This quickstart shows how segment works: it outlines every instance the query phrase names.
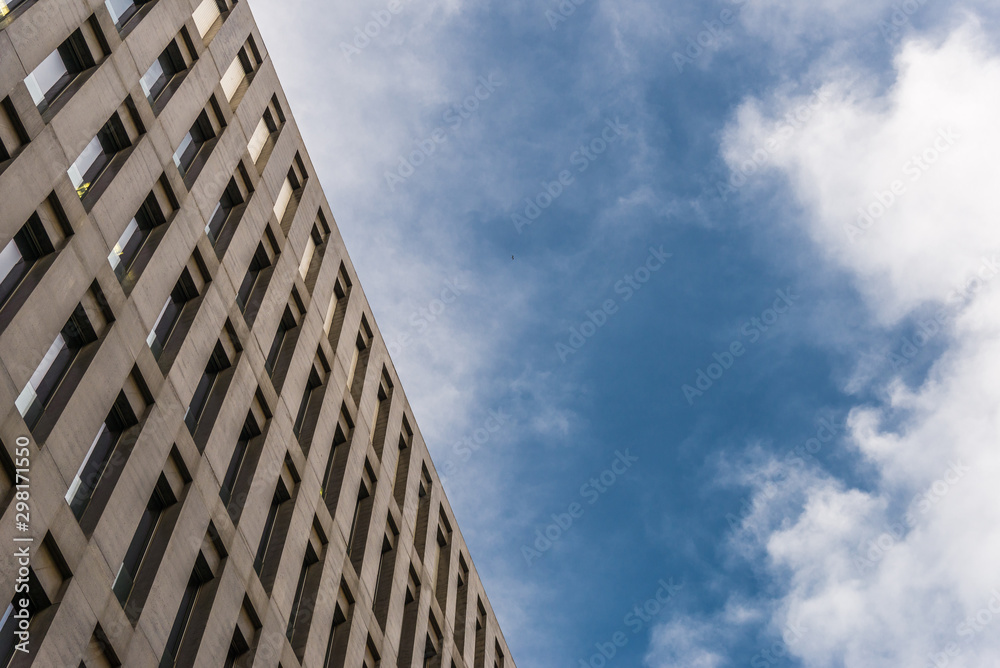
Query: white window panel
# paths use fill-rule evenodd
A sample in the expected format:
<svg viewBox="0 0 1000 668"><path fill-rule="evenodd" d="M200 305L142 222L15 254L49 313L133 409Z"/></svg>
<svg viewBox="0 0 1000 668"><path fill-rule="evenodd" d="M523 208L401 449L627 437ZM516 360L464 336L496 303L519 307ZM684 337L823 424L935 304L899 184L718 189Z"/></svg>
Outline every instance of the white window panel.
<svg viewBox="0 0 1000 668"><path fill-rule="evenodd" d="M356 345L355 347L349 369L346 385L347 390L350 391L353 386L354 379L357 369L360 354L360 350Z"/></svg>
<svg viewBox="0 0 1000 668"><path fill-rule="evenodd" d="M57 49L38 65L34 71L26 77L24 81L36 106L44 100L46 95L68 71L61 55Z"/></svg>
<svg viewBox="0 0 1000 668"><path fill-rule="evenodd" d="M67 503L72 503L79 489L83 482L81 477L93 453L96 446L104 432L107 430L107 422L101 424L101 426L88 451L79 469L64 498Z"/></svg>
<svg viewBox="0 0 1000 668"><path fill-rule="evenodd" d="M135 233L139 231L139 226L137 220L133 217L129 224L115 245L108 257L109 264L111 265L112 270L116 270L121 261L121 257L125 248Z"/></svg>
<svg viewBox="0 0 1000 668"><path fill-rule="evenodd" d="M245 72L238 56L232 63L222 77L221 84L228 101L231 101L241 83L245 77Z"/></svg>
<svg viewBox="0 0 1000 668"><path fill-rule="evenodd" d="M201 37L204 38L207 33L221 15L219 8L215 0L204 0L198 8L194 12L193 17Z"/></svg>
<svg viewBox="0 0 1000 668"><path fill-rule="evenodd" d="M17 264L24 259L15 240L11 240L0 253L0 282L6 279L14 269Z"/></svg>
<svg viewBox="0 0 1000 668"><path fill-rule="evenodd" d="M74 187L79 190L84 184L84 175L96 161L103 152L103 148L98 137L94 137L71 167L67 171Z"/></svg>
<svg viewBox="0 0 1000 668"><path fill-rule="evenodd" d="M131 0L106 0L105 4L112 18L112 21L117 24L123 15L128 11L133 8L135 3Z"/></svg>
<svg viewBox="0 0 1000 668"><path fill-rule="evenodd" d="M248 148L252 161L256 163L261 153L270 133L266 123L262 117L256 128L248 144Z"/></svg>
<svg viewBox="0 0 1000 668"><path fill-rule="evenodd" d="M316 246L311 234L308 239L307 244L300 263L299 272L304 281L306 280L310 265L315 252Z"/></svg>
<svg viewBox="0 0 1000 668"><path fill-rule="evenodd" d="M68 344L60 333L51 345L19 396L15 402L21 416L24 417L37 396L36 391L55 361L56 357Z"/></svg>
<svg viewBox="0 0 1000 668"><path fill-rule="evenodd" d="M292 184L286 176L273 208L274 213L277 219L280 223L283 218L293 193Z"/></svg>
<svg viewBox="0 0 1000 668"><path fill-rule="evenodd" d="M332 327L332 324L338 300L337 296L333 295L330 302L324 322L324 329L326 334L329 335Z"/></svg>

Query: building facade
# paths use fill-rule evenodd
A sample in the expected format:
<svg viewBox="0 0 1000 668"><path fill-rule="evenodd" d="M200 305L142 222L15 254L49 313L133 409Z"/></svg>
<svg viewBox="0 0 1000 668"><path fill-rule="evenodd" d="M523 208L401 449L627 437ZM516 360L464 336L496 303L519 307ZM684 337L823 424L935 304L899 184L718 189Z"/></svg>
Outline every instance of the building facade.
<svg viewBox="0 0 1000 668"><path fill-rule="evenodd" d="M4 0L0 2L0 448L0 592L2 665L80 668L107 666L509 667L514 664L398 380L246 0Z"/></svg>

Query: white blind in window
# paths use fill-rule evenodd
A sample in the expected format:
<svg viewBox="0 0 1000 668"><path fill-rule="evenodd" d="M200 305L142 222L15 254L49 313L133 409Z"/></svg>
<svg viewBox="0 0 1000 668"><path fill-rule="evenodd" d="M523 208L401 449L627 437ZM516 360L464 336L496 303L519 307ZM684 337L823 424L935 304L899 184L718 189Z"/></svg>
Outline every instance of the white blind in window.
<svg viewBox="0 0 1000 668"><path fill-rule="evenodd" d="M263 118L262 118L256 128L248 144L248 148L252 161L256 163L262 151L269 134L268 128Z"/></svg>
<svg viewBox="0 0 1000 668"><path fill-rule="evenodd" d="M245 73L242 64L237 56L222 77L221 84L228 101L231 101L241 83L245 77Z"/></svg>
<svg viewBox="0 0 1000 668"><path fill-rule="evenodd" d="M287 177L284 181L281 189L276 199L273 210L277 220L281 222L290 200L293 193L293 189L291 184Z"/></svg>
<svg viewBox="0 0 1000 668"><path fill-rule="evenodd" d="M316 247L312 235L308 239L307 244L300 263L299 272L304 281L306 280L309 269Z"/></svg>
<svg viewBox="0 0 1000 668"><path fill-rule="evenodd" d="M334 316L338 300L336 295L333 295L330 302L324 322L324 330L327 335L329 335L332 327L332 323Z"/></svg>
<svg viewBox="0 0 1000 668"><path fill-rule="evenodd" d="M218 6L215 0L204 0L198 8L194 11L193 17L201 37L203 38L221 14Z"/></svg>

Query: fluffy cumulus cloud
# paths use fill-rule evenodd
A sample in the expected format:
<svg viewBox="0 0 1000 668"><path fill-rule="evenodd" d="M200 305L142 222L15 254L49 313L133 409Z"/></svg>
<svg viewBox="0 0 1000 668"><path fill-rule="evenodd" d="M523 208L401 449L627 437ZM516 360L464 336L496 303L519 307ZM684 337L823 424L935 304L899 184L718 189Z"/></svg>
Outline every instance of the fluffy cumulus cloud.
<svg viewBox="0 0 1000 668"><path fill-rule="evenodd" d="M852 410L841 446L855 449L868 471L865 484L839 479L821 470L783 462L778 485L760 489L735 542L748 541L758 549L743 551L780 593L757 606L768 614L770 638L787 637L779 649L810 667L929 666L973 667L1000 664L1000 494L996 482L1000 477L1000 241L1000 206L995 193L995 160L1000 151L1000 131L994 119L1000 104L1000 55L975 23L967 23L942 41L909 40L898 48L893 85L880 90L864 72L840 72L820 86L822 100L789 135L787 116L812 98L809 94L750 100L742 105L725 135L722 152L734 173L754 158L803 212L800 223L829 260L828 272L846 272L865 300L875 322L888 326L912 322L911 352L929 354L930 341L948 344L921 380L875 376L885 400ZM648 663L652 666L715 665L702 627L677 621L655 632ZM704 664L675 662L678 647Z"/></svg>
<svg viewBox="0 0 1000 668"><path fill-rule="evenodd" d="M980 31L968 25L937 45L921 41L906 42L896 60L898 78L891 90L879 95L862 73L850 73L801 99L745 102L724 141L724 155L735 170L757 157L764 167L778 171L788 179L795 196L811 212L807 232L837 262L849 270L873 306L887 318L899 318L928 300L947 301L977 267L983 252L1000 250L1000 228L983 223L996 213L996 203L989 194L993 157L987 148L1000 145L1000 130L991 118L1000 100L1000 61L991 54ZM789 123L788 113L807 119L805 123ZM787 141L777 141L790 132L796 133ZM760 149L769 153L762 161ZM781 113L771 114L775 105Z"/></svg>

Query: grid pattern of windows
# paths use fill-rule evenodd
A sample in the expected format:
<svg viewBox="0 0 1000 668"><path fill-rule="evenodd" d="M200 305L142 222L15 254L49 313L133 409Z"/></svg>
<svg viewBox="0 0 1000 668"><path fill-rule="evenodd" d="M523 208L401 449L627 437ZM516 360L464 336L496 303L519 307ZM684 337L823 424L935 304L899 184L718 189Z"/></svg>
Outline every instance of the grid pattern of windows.
<svg viewBox="0 0 1000 668"><path fill-rule="evenodd" d="M0 0L5 39L24 72L0 91L0 193L4 194L0 227L0 365L9 382L0 387L0 491L10 497L9 463L25 441L33 451L34 499L53 511L33 516L31 556L31 665L217 666L283 668L362 666L513 666L511 656L444 493L300 136L246 0L169 3L158 0L108 0L86 4L92 17L57 11L59 0ZM18 605L12 581L1 581L0 664L13 656ZM42 9L78 26L33 20ZM98 590L113 604L93 605ZM39 140L46 150L21 150Z"/></svg>

